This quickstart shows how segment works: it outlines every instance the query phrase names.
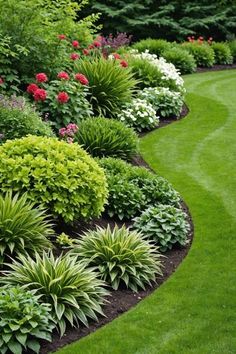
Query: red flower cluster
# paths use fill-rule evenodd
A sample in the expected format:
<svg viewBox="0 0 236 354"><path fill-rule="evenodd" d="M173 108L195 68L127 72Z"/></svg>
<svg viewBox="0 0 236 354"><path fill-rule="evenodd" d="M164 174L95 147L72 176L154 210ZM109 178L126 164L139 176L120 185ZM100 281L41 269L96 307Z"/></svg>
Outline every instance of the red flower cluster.
<svg viewBox="0 0 236 354"><path fill-rule="evenodd" d="M66 39L66 35L62 34L58 35L58 38L61 40L65 40Z"/></svg>
<svg viewBox="0 0 236 354"><path fill-rule="evenodd" d="M118 53L113 53L113 55L114 59L118 60L122 58L121 57Z"/></svg>
<svg viewBox="0 0 236 354"><path fill-rule="evenodd" d="M89 83L89 82L85 75L81 74L82 73L78 73L75 75L75 79L81 83L83 85L88 85Z"/></svg>
<svg viewBox="0 0 236 354"><path fill-rule="evenodd" d="M203 44L204 42L204 37L200 36L199 36L196 40L194 36L191 36L187 37L187 38L190 43L195 43L197 42L199 44ZM212 44L213 38L211 37L209 37L207 41L209 43L207 44Z"/></svg>
<svg viewBox="0 0 236 354"><path fill-rule="evenodd" d="M39 89L36 89L33 95L35 101L45 101L47 97L47 92L43 89L37 88Z"/></svg>
<svg viewBox="0 0 236 354"><path fill-rule="evenodd" d="M36 74L36 81L39 82L44 83L42 82L47 82L48 80L47 75L44 73L40 73Z"/></svg>
<svg viewBox="0 0 236 354"><path fill-rule="evenodd" d="M69 95L65 92L59 92L57 96L57 101L62 104L67 103L69 99Z"/></svg>
<svg viewBox="0 0 236 354"><path fill-rule="evenodd" d="M34 94L37 89L39 89L39 88L36 84L32 83L33 84L29 84L27 88L27 92L30 94Z"/></svg>
<svg viewBox="0 0 236 354"><path fill-rule="evenodd" d="M73 40L75 41L72 41L72 46L75 48L79 48L79 46L80 46L78 41L77 40Z"/></svg>
<svg viewBox="0 0 236 354"><path fill-rule="evenodd" d="M76 53L73 53L70 55L70 59L75 60L79 59L80 57L80 55Z"/></svg>
<svg viewBox="0 0 236 354"><path fill-rule="evenodd" d="M128 62L124 60L121 60L120 63L121 66L124 67L128 67Z"/></svg>
<svg viewBox="0 0 236 354"><path fill-rule="evenodd" d="M93 46L96 48L100 48L101 47L101 43L99 41L95 40L93 43Z"/></svg>
<svg viewBox="0 0 236 354"><path fill-rule="evenodd" d="M90 54L88 53L90 53L88 49L83 49L83 54L86 56Z"/></svg>
<svg viewBox="0 0 236 354"><path fill-rule="evenodd" d="M57 78L65 80L69 80L70 79L69 75L65 72L61 71L63 72L59 72L57 76Z"/></svg>

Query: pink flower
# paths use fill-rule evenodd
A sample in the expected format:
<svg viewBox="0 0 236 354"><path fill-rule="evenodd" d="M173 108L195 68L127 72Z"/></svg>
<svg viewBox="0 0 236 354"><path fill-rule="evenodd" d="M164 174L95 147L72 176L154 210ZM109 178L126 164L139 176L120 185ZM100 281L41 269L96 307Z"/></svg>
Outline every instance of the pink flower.
<svg viewBox="0 0 236 354"><path fill-rule="evenodd" d="M121 56L117 53L113 53L114 60L115 59L121 59Z"/></svg>
<svg viewBox="0 0 236 354"><path fill-rule="evenodd" d="M78 130L78 126L75 124L71 123L67 125L67 133L68 135L72 135L73 136Z"/></svg>
<svg viewBox="0 0 236 354"><path fill-rule="evenodd" d="M87 56L88 54L89 56L89 52L90 53L88 49L83 49L83 54Z"/></svg>
<svg viewBox="0 0 236 354"><path fill-rule="evenodd" d="M40 73L36 74L36 81L39 82L47 82L48 80L47 75L44 73Z"/></svg>
<svg viewBox="0 0 236 354"><path fill-rule="evenodd" d="M61 79L68 80L70 79L68 74L67 73L62 71L63 72L59 72L57 76L57 78Z"/></svg>
<svg viewBox="0 0 236 354"><path fill-rule="evenodd" d="M42 101L46 100L47 96L47 92L43 89L39 89L39 88L34 92L33 96L35 101Z"/></svg>
<svg viewBox="0 0 236 354"><path fill-rule="evenodd" d="M32 83L30 84L29 84L27 88L27 92L30 94L34 94L37 89L39 89L39 88L36 84Z"/></svg>
<svg viewBox="0 0 236 354"><path fill-rule="evenodd" d="M72 137L68 137L67 140L68 143L71 144L73 143L74 139Z"/></svg>
<svg viewBox="0 0 236 354"><path fill-rule="evenodd" d="M89 83L89 82L85 75L78 73L75 75L75 79L81 83L83 85L88 85Z"/></svg>
<svg viewBox="0 0 236 354"><path fill-rule="evenodd" d="M65 40L66 39L66 35L62 34L58 35L58 38L61 40Z"/></svg>
<svg viewBox="0 0 236 354"><path fill-rule="evenodd" d="M59 92L57 96L57 98L58 102L62 104L67 103L69 99L69 95L65 92Z"/></svg>
<svg viewBox="0 0 236 354"><path fill-rule="evenodd" d="M75 60L79 59L80 57L80 55L76 53L73 53L70 55L70 59Z"/></svg>
<svg viewBox="0 0 236 354"><path fill-rule="evenodd" d="M63 137L66 135L67 131L68 130L64 127L62 128L60 128L59 131L59 135Z"/></svg>
<svg viewBox="0 0 236 354"><path fill-rule="evenodd" d="M2 77L0 77L0 85L4 84L4 81Z"/></svg>
<svg viewBox="0 0 236 354"><path fill-rule="evenodd" d="M121 66L124 67L128 67L128 62L124 60L121 60L120 63Z"/></svg>
<svg viewBox="0 0 236 354"><path fill-rule="evenodd" d="M79 48L79 46L80 46L78 41L77 40L73 40L75 41L72 41L72 46L75 48Z"/></svg>

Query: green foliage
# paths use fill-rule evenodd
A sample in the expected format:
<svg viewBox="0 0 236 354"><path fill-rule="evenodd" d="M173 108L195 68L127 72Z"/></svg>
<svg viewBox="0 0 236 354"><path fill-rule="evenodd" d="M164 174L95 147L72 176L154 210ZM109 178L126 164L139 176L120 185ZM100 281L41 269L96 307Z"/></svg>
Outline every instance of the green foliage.
<svg viewBox="0 0 236 354"><path fill-rule="evenodd" d="M236 63L236 40L232 40L234 41L228 42L228 43L231 53L231 54L233 57L233 62Z"/></svg>
<svg viewBox="0 0 236 354"><path fill-rule="evenodd" d="M16 256L27 253L33 256L35 252L41 252L52 247L51 242L46 238L53 235L52 223L48 219L46 211L41 208L36 208L34 203L27 201L27 195L25 194L20 197L16 195L13 197L11 192L2 197L0 194L0 264L5 260L7 256Z"/></svg>
<svg viewBox="0 0 236 354"><path fill-rule="evenodd" d="M145 50L150 50L148 51L152 54L156 54L158 58L159 57L163 56L163 53L167 50L171 49L172 48L172 44L171 43L166 41L167 40L159 39L155 39L147 38L149 39L145 39L138 42L133 45L133 48L137 49L140 52L145 52Z"/></svg>
<svg viewBox="0 0 236 354"><path fill-rule="evenodd" d="M178 206L180 199L179 195L165 179L152 173L145 168L140 167L136 167L121 160L112 158L104 158L99 161L99 163L104 169L107 177L109 193L108 202L106 209L106 211L110 217L116 216L121 220L126 219L131 220L134 216L138 215L148 206L160 203L164 203Z"/></svg>
<svg viewBox="0 0 236 354"><path fill-rule="evenodd" d="M188 51L193 56L198 67L211 67L214 65L215 61L215 56L214 51L210 46L206 44L190 43L182 43L182 48Z"/></svg>
<svg viewBox="0 0 236 354"><path fill-rule="evenodd" d="M144 235L148 238L155 241L160 247L160 250L164 252L172 248L174 244L178 244L182 246L185 246L187 242L187 237L189 229L189 225L186 219L186 214L180 209L176 208L173 206L160 204L160 205L151 207L146 210L138 217L134 219L135 223L134 223L133 227Z"/></svg>
<svg viewBox="0 0 236 354"><path fill-rule="evenodd" d="M68 324L78 327L81 322L88 327L88 319L97 320L97 314L103 314L101 307L104 301L103 298L108 292L103 288L104 282L96 278L97 274L91 269L85 268L85 262L77 262L77 257L73 257L69 254L61 255L56 259L52 253L44 253L41 258L37 253L34 259L28 257L20 256L19 261L9 264L10 270L5 272L5 277L1 278L3 283L15 286L17 284L27 289L35 291L40 297L40 301L51 304L51 314L62 337Z"/></svg>
<svg viewBox="0 0 236 354"><path fill-rule="evenodd" d="M150 285L154 281L157 274L161 274L161 269L160 257L156 248L139 233L135 231L130 231L123 226L121 229L116 226L112 231L109 225L105 230L99 227L95 230L87 231L78 242L78 246L71 252L77 254L80 259L88 263L89 266L97 266L102 279L106 281L113 289L117 290L121 284L125 284L127 288L136 291L140 288L145 289L146 284Z"/></svg>
<svg viewBox="0 0 236 354"><path fill-rule="evenodd" d="M135 89L136 81L128 68L123 67L115 60L106 60L102 58L96 58L90 61L88 60L81 60L78 64L78 71L85 75L89 81L89 87L91 96L90 101L93 107L95 114L101 115L107 117L114 117L124 104L131 101L132 95Z"/></svg>
<svg viewBox="0 0 236 354"><path fill-rule="evenodd" d="M0 288L0 325L1 329L0 336L0 354L10 353L17 354L22 353L23 350L32 351L39 354L40 346L39 340L43 339L51 342L51 333L54 327L50 313L50 305L45 303L41 304L39 302L39 296L35 295L31 292L19 287L9 287L5 288Z"/></svg>
<svg viewBox="0 0 236 354"><path fill-rule="evenodd" d="M218 64L232 64L233 62L233 56L232 56L230 48L227 43L217 42L219 43L213 42L211 46L211 47L214 51L215 57L215 63Z"/></svg>
<svg viewBox="0 0 236 354"><path fill-rule="evenodd" d="M68 248L73 246L74 240L68 236L68 235L63 232L61 234L57 236L56 241L57 244L63 248Z"/></svg>
<svg viewBox="0 0 236 354"><path fill-rule="evenodd" d="M1 138L1 143L9 139L21 138L29 134L36 135L49 136L49 137L54 135L50 126L50 125L43 121L41 118L25 100L23 97L19 97L13 96L11 98L5 97L0 95L0 133L4 135Z"/></svg>
<svg viewBox="0 0 236 354"><path fill-rule="evenodd" d="M103 171L91 157L77 144L72 144L53 138L30 136L12 141L8 141L0 147L0 191L5 192L11 190L22 193L28 191L28 199L41 204L48 208L54 216L63 218L65 222L70 222L79 218L90 218L94 216L99 216L103 209L107 194L106 181L105 176Z"/></svg>
<svg viewBox="0 0 236 354"><path fill-rule="evenodd" d="M127 127L121 122L117 121L113 119L108 119L101 117L96 118L91 118L84 121L79 125L78 131L75 135L75 140L88 152L95 157L111 156L129 160L137 153L138 147L138 138L136 134L132 129Z"/></svg>
<svg viewBox="0 0 236 354"><path fill-rule="evenodd" d="M175 92L163 87L150 87L146 88L138 93L138 97L143 100L145 100L153 106L158 115L164 118L167 117L179 117L184 103L183 99L183 95L179 92Z"/></svg>
<svg viewBox="0 0 236 354"><path fill-rule="evenodd" d="M174 47L164 51L162 56L169 62L175 65L176 68L183 74L193 73L196 69L196 63L194 57L189 53L184 50L180 47Z"/></svg>

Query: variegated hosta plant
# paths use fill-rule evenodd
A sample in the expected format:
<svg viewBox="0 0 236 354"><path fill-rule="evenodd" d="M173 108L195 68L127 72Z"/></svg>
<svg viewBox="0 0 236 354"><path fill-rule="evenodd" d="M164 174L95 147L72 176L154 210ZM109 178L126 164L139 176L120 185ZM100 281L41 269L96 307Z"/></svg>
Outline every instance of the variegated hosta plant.
<svg viewBox="0 0 236 354"><path fill-rule="evenodd" d="M6 256L15 256L28 253L30 255L34 255L35 252L41 252L52 247L51 242L46 238L53 235L52 223L48 218L45 210L39 207L35 207L35 203L29 201L26 194L19 196L17 193L14 197L10 191L4 196L0 196L0 264L6 260Z"/></svg>
<svg viewBox="0 0 236 354"><path fill-rule="evenodd" d="M74 248L71 252L77 254L79 258L85 260L91 266L97 266L102 278L116 290L123 283L126 287L136 291L140 288L145 289L145 285L155 281L156 275L161 273L161 267L160 256L156 248L139 233L135 231L130 231L124 226L120 229L116 226L112 231L109 225L106 229L98 227L94 230L87 231L78 242L78 246Z"/></svg>
<svg viewBox="0 0 236 354"><path fill-rule="evenodd" d="M10 270L4 272L5 277L2 277L2 283L7 284L14 285L18 284L26 289L35 290L41 301L51 304L52 308L52 315L62 336L66 329L67 324L78 327L80 322L88 327L88 318L96 320L98 314L104 315L101 306L104 302L104 297L109 293L103 288L104 282L97 278L96 272L92 269L85 268L85 263L78 261L77 258L68 254L61 255L56 259L52 252L48 253L44 252L42 256L36 254L35 259L23 256L19 256L19 260L8 265Z"/></svg>

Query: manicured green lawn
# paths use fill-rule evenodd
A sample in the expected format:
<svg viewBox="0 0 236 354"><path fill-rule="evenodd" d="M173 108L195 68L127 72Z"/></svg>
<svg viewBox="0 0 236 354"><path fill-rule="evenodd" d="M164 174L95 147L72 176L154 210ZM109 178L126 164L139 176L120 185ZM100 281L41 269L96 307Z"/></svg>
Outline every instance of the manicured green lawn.
<svg viewBox="0 0 236 354"><path fill-rule="evenodd" d="M148 298L141 302L138 306L95 333L59 351L60 354L173 354L185 354L192 353L203 354L214 353L225 354L236 353L236 176L236 71L224 71L212 73L196 74L186 77L187 99L191 112L187 118L150 134L141 141L142 155L156 171L170 180L181 194L188 205L192 214L195 227L195 238L189 254L173 276Z"/></svg>

